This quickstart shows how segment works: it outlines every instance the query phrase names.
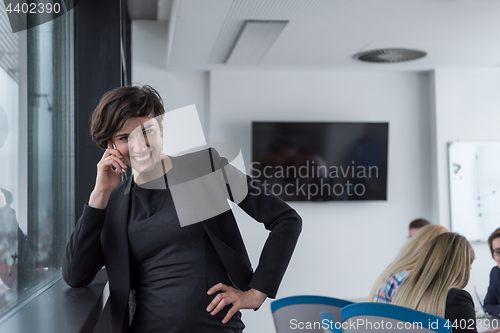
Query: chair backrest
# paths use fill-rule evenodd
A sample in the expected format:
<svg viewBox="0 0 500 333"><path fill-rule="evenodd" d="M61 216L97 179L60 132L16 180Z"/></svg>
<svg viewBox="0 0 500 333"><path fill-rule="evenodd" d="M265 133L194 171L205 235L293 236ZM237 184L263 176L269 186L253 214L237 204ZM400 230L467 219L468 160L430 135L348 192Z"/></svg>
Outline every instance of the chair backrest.
<svg viewBox="0 0 500 333"><path fill-rule="evenodd" d="M403 331L406 333L452 333L451 324L444 318L404 307L386 303L373 303L358 303L353 305L347 306L341 310L342 328L344 333L358 333L382 331Z"/></svg>
<svg viewBox="0 0 500 333"><path fill-rule="evenodd" d="M324 333L331 333L329 332L338 333L342 333L342 329L340 324L341 322L339 321L336 323L331 313L322 311L320 314L321 322L323 326Z"/></svg>
<svg viewBox="0 0 500 333"><path fill-rule="evenodd" d="M335 321L340 321L340 308L354 303L349 301L323 296L313 296L306 295L302 296L292 296L273 301L271 304L271 309L277 333L281 333L312 332L324 333L319 312L325 311L331 313Z"/></svg>

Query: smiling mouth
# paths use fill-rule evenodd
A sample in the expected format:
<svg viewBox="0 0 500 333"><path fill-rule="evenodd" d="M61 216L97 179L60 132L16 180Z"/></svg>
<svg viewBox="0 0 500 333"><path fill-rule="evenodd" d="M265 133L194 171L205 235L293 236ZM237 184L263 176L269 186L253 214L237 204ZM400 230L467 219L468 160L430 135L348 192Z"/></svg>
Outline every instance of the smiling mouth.
<svg viewBox="0 0 500 333"><path fill-rule="evenodd" d="M132 156L132 159L136 162L140 164L144 164L148 162L151 159L152 155L152 151L147 154L142 156Z"/></svg>

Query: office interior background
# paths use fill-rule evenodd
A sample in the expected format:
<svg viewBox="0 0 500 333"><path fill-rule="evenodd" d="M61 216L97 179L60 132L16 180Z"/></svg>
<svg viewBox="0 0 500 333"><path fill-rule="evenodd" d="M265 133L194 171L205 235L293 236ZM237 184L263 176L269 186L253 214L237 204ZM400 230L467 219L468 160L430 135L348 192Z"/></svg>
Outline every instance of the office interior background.
<svg viewBox="0 0 500 333"><path fill-rule="evenodd" d="M5 134L0 149L0 187L12 193L12 206L37 260L37 275L26 284L26 291L2 303L0 328L38 293L59 281L61 257L75 221L93 188L96 164L103 152L89 141L89 116L103 93L119 85L148 84L158 90L168 111L195 103L208 142L233 142L241 148L248 172L251 160L251 121L389 122L387 201L290 202L303 219L303 230L277 297L308 294L360 300L366 298L376 278L392 260L407 239L408 223L415 218L422 217L451 229L447 144L454 141L500 141L500 42L500 2L483 0L342 1L336 0L118 0L100 1L82 0L67 15L13 35L4 8L0 6L0 126ZM282 32L255 58L231 59L231 54L247 21L286 21ZM353 58L357 52L386 48L405 48L422 50L428 54L422 59L397 63L366 63ZM476 241L473 245L476 255L467 289L474 296L474 286L481 296L485 294L493 261L486 243ZM267 235L265 229L235 207L234 211L254 268ZM249 333L275 331L268 299L258 311L243 311L243 320ZM249 48L259 48L258 39Z"/></svg>

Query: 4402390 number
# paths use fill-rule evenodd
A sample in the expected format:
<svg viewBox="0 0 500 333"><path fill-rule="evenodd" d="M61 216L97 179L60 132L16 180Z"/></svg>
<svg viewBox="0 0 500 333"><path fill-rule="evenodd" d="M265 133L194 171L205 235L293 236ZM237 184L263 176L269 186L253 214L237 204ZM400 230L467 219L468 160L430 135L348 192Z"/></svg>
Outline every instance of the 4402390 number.
<svg viewBox="0 0 500 333"><path fill-rule="evenodd" d="M40 13L38 14L47 13L59 13L61 10L61 5L58 3L51 4L53 3L29 3L31 4L25 3L21 4L17 3L13 9L10 2L6 8L6 12L11 13L35 14Z"/></svg>
<svg viewBox="0 0 500 333"><path fill-rule="evenodd" d="M458 329L462 329L475 330L477 324L477 330L490 329L498 329L499 325L498 321L494 320L490 322L490 320L484 320L477 321L477 323L475 319L461 319L459 320L457 319L452 322L451 323L449 319L443 326L447 328Z"/></svg>

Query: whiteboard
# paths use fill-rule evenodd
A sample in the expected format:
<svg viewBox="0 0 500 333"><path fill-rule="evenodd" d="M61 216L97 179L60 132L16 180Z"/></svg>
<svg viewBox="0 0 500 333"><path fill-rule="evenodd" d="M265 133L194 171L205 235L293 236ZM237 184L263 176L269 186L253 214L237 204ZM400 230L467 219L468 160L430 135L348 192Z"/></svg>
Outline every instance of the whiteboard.
<svg viewBox="0 0 500 333"><path fill-rule="evenodd" d="M451 227L452 231L460 233L470 241L486 241L490 235L495 229L500 228L500 142L453 142L448 145L449 159L449 169L451 216Z"/></svg>

